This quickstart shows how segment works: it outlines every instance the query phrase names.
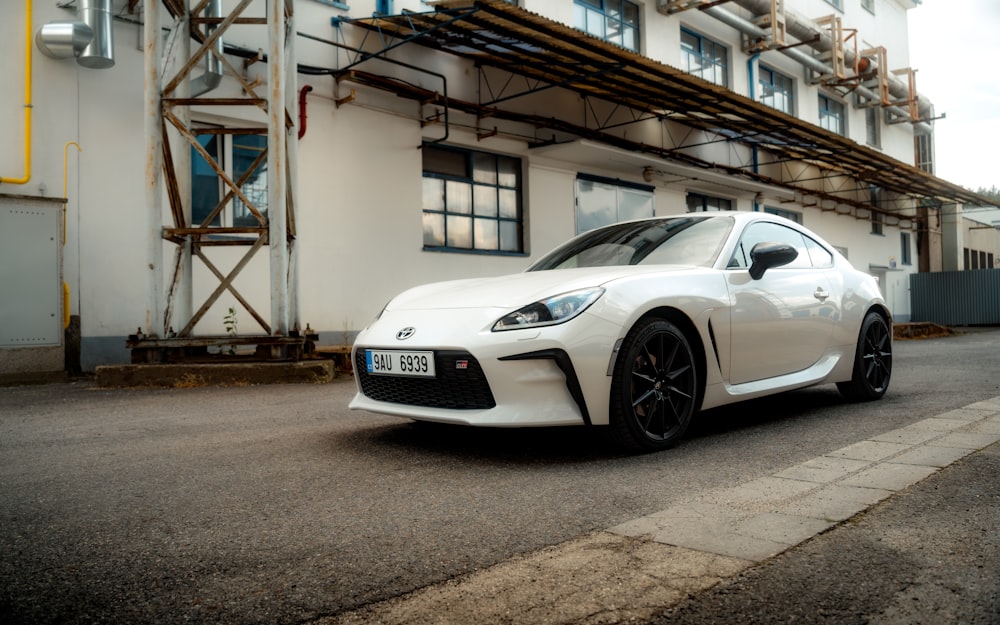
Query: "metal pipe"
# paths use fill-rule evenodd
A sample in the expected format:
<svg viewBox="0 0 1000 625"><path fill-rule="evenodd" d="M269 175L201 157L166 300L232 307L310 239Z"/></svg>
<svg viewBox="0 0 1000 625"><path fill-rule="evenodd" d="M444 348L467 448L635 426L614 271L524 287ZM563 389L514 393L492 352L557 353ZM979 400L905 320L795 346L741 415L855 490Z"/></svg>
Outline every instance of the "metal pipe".
<svg viewBox="0 0 1000 625"><path fill-rule="evenodd" d="M268 27L269 89L267 114L268 120L268 147L267 158L268 192L268 238L270 265L271 305L271 334L277 336L289 336L289 274L286 179L287 158L285 121L286 73L286 9L284 0L267 0Z"/></svg>
<svg viewBox="0 0 1000 625"><path fill-rule="evenodd" d="M25 69L24 90L25 94L24 115L24 176L17 178L0 176L0 184L6 183L15 184L25 184L30 180L31 172L32 92L32 4L33 0L25 0Z"/></svg>
<svg viewBox="0 0 1000 625"><path fill-rule="evenodd" d="M212 50L205 52L205 72L199 76L191 80L190 89L190 97L197 97L218 87L221 82L224 71L221 57L224 52L224 41L220 36L215 42ZM211 0L205 9L205 17L222 18L222 7L221 0ZM218 23L206 25L206 32L209 37L218 27Z"/></svg>
<svg viewBox="0 0 1000 625"><path fill-rule="evenodd" d="M711 6L702 10L724 23L752 37L759 38L764 38L768 35L767 31L761 28L752 22L729 11L720 6ZM833 68L812 56L795 47L779 49L782 53L808 68L818 73L833 74ZM824 41L822 32L810 31L807 35L803 33L803 22L793 16L790 23L797 25L797 35L789 27L789 32L796 36L803 35L807 40L819 33L820 41ZM740 6L752 12L763 9L753 0L733 0ZM880 96L866 87L858 85L855 91L868 99L879 100ZM920 134L931 133L931 128L926 122L913 122L914 131ZM898 116L909 117L909 112L899 107L892 106L886 108ZM826 40L827 50L831 44ZM762 1L769 6L769 0Z"/></svg>
<svg viewBox="0 0 1000 625"><path fill-rule="evenodd" d="M298 139L302 139L306 135L307 112L307 107L306 98L307 94L313 90L312 86L307 84L302 87L299 92L299 120Z"/></svg>
<svg viewBox="0 0 1000 625"><path fill-rule="evenodd" d="M111 10L111 0L80 0L80 10L83 21L93 32L93 38L80 54L76 62L82 66L94 69L105 69L115 65L113 39L113 18Z"/></svg>
<svg viewBox="0 0 1000 625"><path fill-rule="evenodd" d="M162 164L162 128L163 120L161 96L162 85L160 68L161 48L161 34L159 24L159 2L145 3L143 32L144 38L144 99L145 165L145 182L147 263L145 269L148 273L147 286L146 334L155 338L166 337L165 318L163 303L164 296L162 216L163 187Z"/></svg>

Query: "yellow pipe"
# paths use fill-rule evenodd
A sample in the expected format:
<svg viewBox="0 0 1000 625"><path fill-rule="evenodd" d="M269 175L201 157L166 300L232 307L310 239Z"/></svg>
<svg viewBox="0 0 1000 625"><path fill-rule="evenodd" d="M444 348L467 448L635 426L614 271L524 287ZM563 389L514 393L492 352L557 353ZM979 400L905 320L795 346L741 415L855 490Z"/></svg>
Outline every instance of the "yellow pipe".
<svg viewBox="0 0 1000 625"><path fill-rule="evenodd" d="M31 179L31 158L32 84L32 0L26 0L25 5L26 16L25 25L25 83L24 140L24 162L25 172L23 177L19 178L0 177L0 183L25 184Z"/></svg>
<svg viewBox="0 0 1000 625"><path fill-rule="evenodd" d="M68 149L70 145L75 145L79 152L82 152L82 148L76 141L69 141L64 146L64 164L63 187L63 198L68 200L67 189L68 154ZM65 245L66 239L66 224L68 204L64 204L63 225L63 245Z"/></svg>

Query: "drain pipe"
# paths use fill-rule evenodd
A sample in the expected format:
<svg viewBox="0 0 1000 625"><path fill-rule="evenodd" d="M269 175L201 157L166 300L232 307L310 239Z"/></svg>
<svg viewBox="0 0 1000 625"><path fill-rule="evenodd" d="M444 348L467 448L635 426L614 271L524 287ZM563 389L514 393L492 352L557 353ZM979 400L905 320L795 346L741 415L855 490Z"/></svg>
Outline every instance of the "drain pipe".
<svg viewBox="0 0 1000 625"><path fill-rule="evenodd" d="M197 97L218 87L221 82L224 70L221 58L224 51L224 40L219 36L212 50L205 51L205 73L191 80L190 85L190 97ZM222 18L221 0L211 0L205 9L205 17ZM218 24L211 24L206 26L206 32L209 37L218 28Z"/></svg>
<svg viewBox="0 0 1000 625"><path fill-rule="evenodd" d="M702 10L703 12L714 17L720 21L752 37L759 38L765 38L769 33L753 23L719 6L711 6ZM819 73L831 74L834 69L796 47L780 49L782 53L810 69ZM868 99L879 100L880 96L867 88L860 85L854 90ZM913 122L913 128L919 134L926 134L931 132L931 127L925 122ZM909 112L897 107L886 107L895 114L905 117L909 117Z"/></svg>
<svg viewBox="0 0 1000 625"><path fill-rule="evenodd" d="M748 92L750 99L756 101L756 91L758 67L757 63L761 53L758 52L752 55L747 62L748 84ZM755 174L759 174L759 159L758 146L754 142L751 146L752 156L752 167ZM758 200L760 193L754 196L753 207L753 212L759 212L761 208Z"/></svg>
<svg viewBox="0 0 1000 625"><path fill-rule="evenodd" d="M19 178L5 177L0 176L0 184L8 183L13 184L25 184L30 181L31 173L32 91L32 8L33 0L25 0L25 65L24 70L25 74L24 89L25 94L24 115L24 176Z"/></svg>

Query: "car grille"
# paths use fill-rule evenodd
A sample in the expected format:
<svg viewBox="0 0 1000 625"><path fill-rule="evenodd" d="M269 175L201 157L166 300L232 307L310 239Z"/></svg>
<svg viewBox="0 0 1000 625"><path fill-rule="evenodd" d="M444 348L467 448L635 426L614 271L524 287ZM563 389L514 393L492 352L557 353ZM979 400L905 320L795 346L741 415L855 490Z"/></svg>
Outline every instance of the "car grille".
<svg viewBox="0 0 1000 625"><path fill-rule="evenodd" d="M400 404L437 408L456 409L492 409L496 403L479 362L467 351L435 351L435 369L437 374L435 378L400 377L377 375L372 375L367 372L364 347L358 347L355 353L355 370L363 393L374 400Z"/></svg>

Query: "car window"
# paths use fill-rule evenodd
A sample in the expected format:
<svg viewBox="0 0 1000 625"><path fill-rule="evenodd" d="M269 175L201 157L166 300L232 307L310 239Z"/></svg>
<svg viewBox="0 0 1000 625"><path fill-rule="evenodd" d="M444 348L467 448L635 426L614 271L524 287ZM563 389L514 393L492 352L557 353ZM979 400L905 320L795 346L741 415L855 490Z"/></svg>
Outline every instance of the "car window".
<svg viewBox="0 0 1000 625"><path fill-rule="evenodd" d="M813 266L804 236L797 231L782 225L768 222L756 222L747 227L740 239L728 264L728 268L749 268L752 263L750 256L751 251L756 244L764 242L773 243L785 243L795 248L798 254L795 260L782 267L789 268L805 268Z"/></svg>
<svg viewBox="0 0 1000 625"><path fill-rule="evenodd" d="M833 264L833 254L823 247L818 242L807 236L803 236L813 267L831 267Z"/></svg>
<svg viewBox="0 0 1000 625"><path fill-rule="evenodd" d="M587 232L576 237L548 254L531 266L528 271L582 267L664 264L707 266L714 264L734 224L732 217L716 216L654 219L621 223Z"/></svg>

